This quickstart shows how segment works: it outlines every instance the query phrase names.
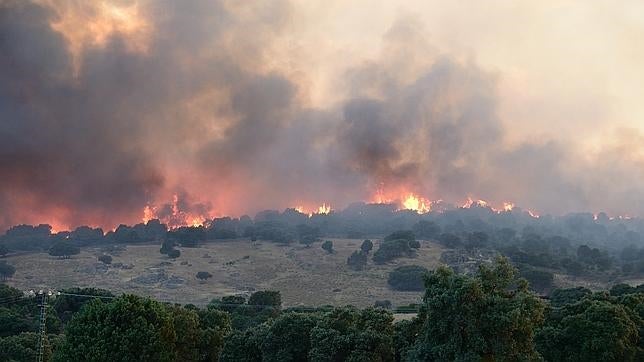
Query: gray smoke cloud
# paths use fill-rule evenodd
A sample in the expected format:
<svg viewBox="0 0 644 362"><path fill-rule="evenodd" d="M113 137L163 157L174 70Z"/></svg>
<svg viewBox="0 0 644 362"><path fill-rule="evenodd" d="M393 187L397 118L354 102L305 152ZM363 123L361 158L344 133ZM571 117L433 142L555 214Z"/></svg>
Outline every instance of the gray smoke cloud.
<svg viewBox="0 0 644 362"><path fill-rule="evenodd" d="M139 222L144 206L152 205L161 217L172 215L172 196L178 194L182 212L204 215L252 213L262 209L329 202L337 209L359 200L369 200L378 188L412 191L428 198L459 202L469 195L498 203L506 200L544 212L560 213L587 209L642 214L644 191L637 181L642 175L644 157L624 155L624 144L637 144L638 137L628 133L594 159L582 158L572 146L548 139L506 147L504 127L497 110L496 75L435 50L414 27L403 21L395 24L384 37L381 58L347 69L341 93L347 95L341 103L323 108L312 107L306 102L307 82L295 72L270 66L273 48L290 29L291 6L284 1L234 7L224 1L140 2L140 9L151 29L144 51L131 50L127 33L111 32L104 44L82 47L75 59L65 35L51 27L59 18L60 1L46 5L25 1L3 1L0 8L0 227L20 223L55 222L69 226L84 224L112 227L122 222Z"/></svg>

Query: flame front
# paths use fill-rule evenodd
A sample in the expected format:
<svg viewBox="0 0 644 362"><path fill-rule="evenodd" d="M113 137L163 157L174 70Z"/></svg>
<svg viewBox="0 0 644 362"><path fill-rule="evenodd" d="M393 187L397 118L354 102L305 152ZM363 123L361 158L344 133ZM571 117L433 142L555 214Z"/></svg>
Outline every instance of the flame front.
<svg viewBox="0 0 644 362"><path fill-rule="evenodd" d="M409 194L403 201L402 204L405 209L415 211L419 213L428 213L431 209L431 201L428 200L422 197L417 196L413 194Z"/></svg>
<svg viewBox="0 0 644 362"><path fill-rule="evenodd" d="M318 207L317 212L317 214L329 214L331 210L331 206L325 203L322 204L322 205Z"/></svg>

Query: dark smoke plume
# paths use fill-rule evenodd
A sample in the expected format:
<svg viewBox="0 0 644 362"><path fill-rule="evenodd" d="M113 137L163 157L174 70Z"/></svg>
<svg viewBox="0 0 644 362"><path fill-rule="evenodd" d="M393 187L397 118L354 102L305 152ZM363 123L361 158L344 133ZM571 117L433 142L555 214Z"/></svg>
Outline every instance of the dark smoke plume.
<svg viewBox="0 0 644 362"><path fill-rule="evenodd" d="M91 11L76 3L58 2L2 1L0 5L0 227L20 223L54 222L67 226L86 224L111 228L123 222L139 222L146 206L152 207L162 216L172 216L172 196L180 193L184 212L211 215L253 213L262 209L328 203L339 209L354 201L369 200L379 188L402 189L428 197L458 203L470 196L496 202L510 201L541 211L559 213L589 209L636 214L643 213L642 157L625 156L620 149L629 133L594 159L583 158L568 146L548 139L506 147L506 133L497 111L496 75L434 50L414 27L397 22L384 37L381 58L348 69L341 92L347 96L339 105L316 109L306 102L307 80L300 74L273 65L274 47L290 30L291 5L282 1L235 7L225 1L141 2L137 5L149 31L142 50L131 46L130 34L114 30L103 43L73 48L69 39L51 25L60 20L63 3L76 12Z"/></svg>

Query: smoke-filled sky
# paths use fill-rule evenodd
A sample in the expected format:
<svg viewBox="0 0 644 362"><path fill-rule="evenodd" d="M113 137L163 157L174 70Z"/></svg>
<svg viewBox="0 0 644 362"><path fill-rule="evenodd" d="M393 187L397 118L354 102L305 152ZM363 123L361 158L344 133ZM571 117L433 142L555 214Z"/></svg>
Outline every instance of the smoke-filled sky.
<svg viewBox="0 0 644 362"><path fill-rule="evenodd" d="M613 215L644 215L644 51L644 4L639 1L568 1L514 2L318 0L294 1L0 0L0 227L21 223L49 223L58 229L86 224L111 228L120 223L137 223L144 217L208 217L298 206L309 211L326 202L339 209L354 201L394 200L410 193L432 200L440 199L459 204L469 197L500 205L506 200L544 214L601 210Z"/></svg>

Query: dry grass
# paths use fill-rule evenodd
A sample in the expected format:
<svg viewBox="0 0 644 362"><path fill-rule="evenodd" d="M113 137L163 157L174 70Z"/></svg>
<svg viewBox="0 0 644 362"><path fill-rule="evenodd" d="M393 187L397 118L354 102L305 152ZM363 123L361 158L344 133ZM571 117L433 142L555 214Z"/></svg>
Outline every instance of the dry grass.
<svg viewBox="0 0 644 362"><path fill-rule="evenodd" d="M108 289L116 293L133 293L181 303L205 304L213 298L234 294L248 294L256 290L280 290L285 306L355 305L361 307L373 305L374 301L388 299L396 306L419 301L421 296L420 292L398 292L389 289L386 282L389 271L400 265L419 264L431 269L438 266L442 248L438 245L424 240L416 258L401 258L385 265L374 265L370 259L365 271L351 271L346 264L347 257L360 246L362 240L333 239L335 254L327 254L317 242L309 248L296 244L284 246L268 242L253 242L246 240L208 243L198 248L181 248L181 256L173 261L159 253L159 245L130 245L121 255L113 257L113 263L133 264L133 269L110 267L105 271L95 271L100 264L95 257L100 253L98 248L86 248L78 255L66 260L60 260L43 253L38 253L10 256L5 259L17 269L15 276L7 283L23 290L40 288L95 287ZM160 283L146 284L134 282L133 278L164 271L167 276L178 276L186 281L175 288L169 288ZM214 276L205 282L198 281L194 275L199 271L208 271ZM207 252L211 257L203 257ZM163 262L169 265L158 265Z"/></svg>

